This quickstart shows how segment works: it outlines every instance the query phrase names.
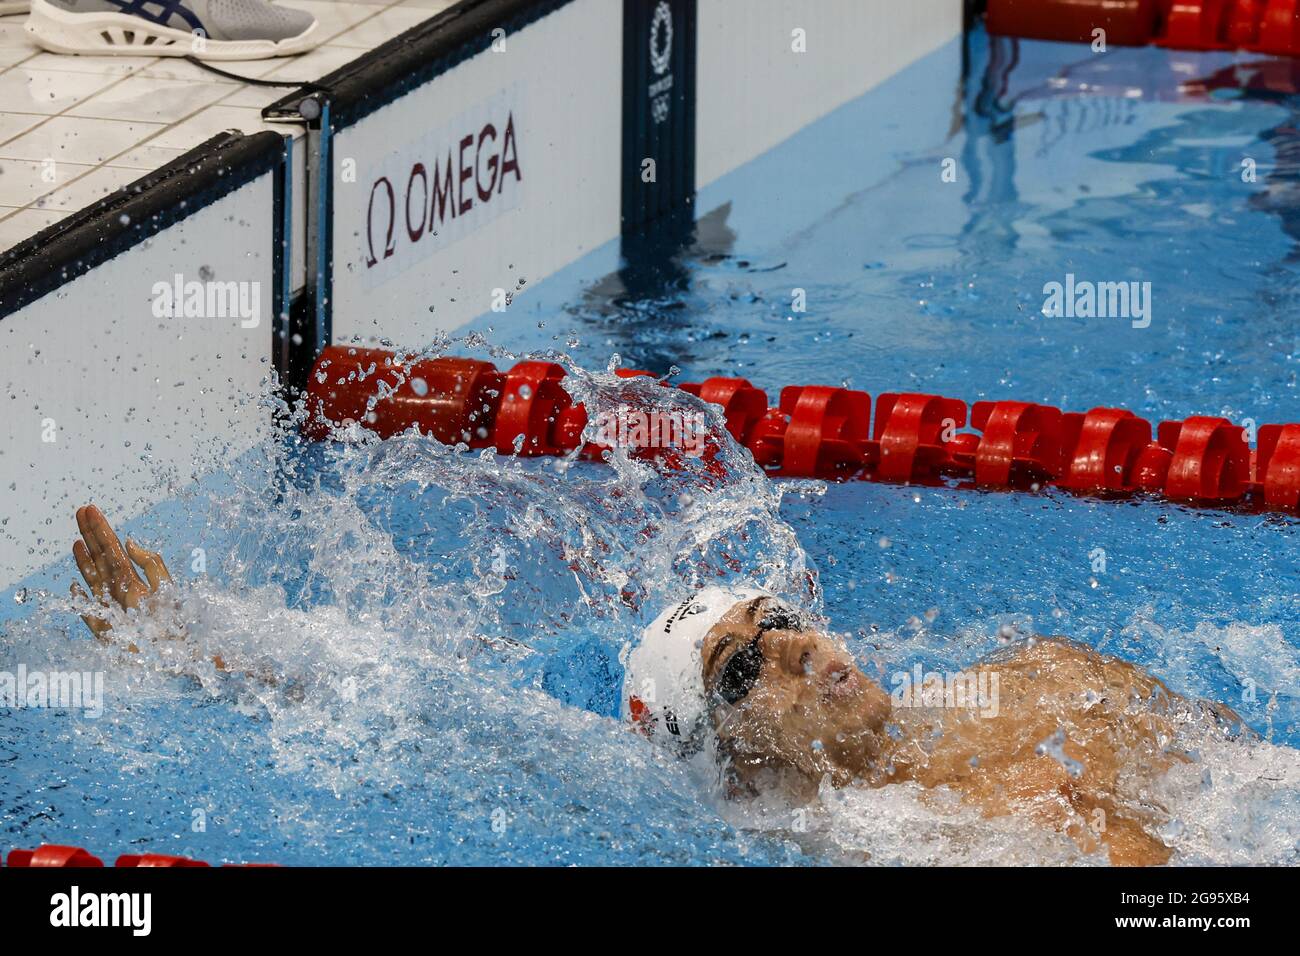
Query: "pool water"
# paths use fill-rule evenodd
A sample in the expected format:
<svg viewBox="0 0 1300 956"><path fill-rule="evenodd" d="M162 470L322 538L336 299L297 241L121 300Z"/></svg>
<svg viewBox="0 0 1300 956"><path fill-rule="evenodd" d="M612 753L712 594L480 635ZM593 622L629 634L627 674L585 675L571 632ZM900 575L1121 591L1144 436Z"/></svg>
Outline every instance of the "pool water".
<svg viewBox="0 0 1300 956"><path fill-rule="evenodd" d="M1177 692L1226 702L1246 718L1259 740L1214 742L1160 784L1175 863L1295 863L1300 855L1300 526L1293 517L1189 509L1156 500L1102 501L1066 495L767 480L736 446L722 449L723 480L698 464L666 475L616 453L608 466L458 452L414 436L307 447L288 435L242 459L226 484L204 486L161 521L145 522L181 582L175 601L191 645L158 639L157 622L117 620L142 649L134 656L90 642L60 596L38 593L0 639L0 659L105 673L102 717L21 710L0 714L0 809L7 844L72 843L107 852L148 851L288 863L1097 863L1066 840L1011 818L984 820L949 796L896 787L828 792L804 815L774 795L744 805L724 801L709 761L673 762L624 730L615 718L626 643L681 586L722 577L766 585L822 613L871 674L959 668L1022 633L1062 633L1149 668ZM1099 58L1074 45L999 41L972 34L964 84L940 82L963 52L956 42L701 192L695 239L607 269L608 249L517 299L509 326L484 319L466 341L434 341L429 351L496 356L552 350L570 365L569 388L593 410L635 400L693 412L693 399L608 373L611 360L696 382L712 374L743 375L775 396L786 383L1041 401L1071 410L1119 404L1154 422L1199 413L1264 423L1298 421L1295 181L1300 98L1259 86L1267 67L1249 58L1121 49ZM1151 323L1043 316L1045 283L1082 280L1151 282ZM952 118L949 133L930 142L914 135L916 119ZM245 676L222 676L205 660L218 651Z"/></svg>

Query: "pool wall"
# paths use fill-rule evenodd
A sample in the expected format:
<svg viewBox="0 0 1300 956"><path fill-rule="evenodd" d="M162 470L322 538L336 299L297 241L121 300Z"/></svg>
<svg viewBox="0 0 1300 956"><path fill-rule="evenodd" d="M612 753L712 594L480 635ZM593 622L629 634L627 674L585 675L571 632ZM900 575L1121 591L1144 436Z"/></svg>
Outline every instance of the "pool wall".
<svg viewBox="0 0 1300 956"><path fill-rule="evenodd" d="M938 2L882 3L836 0L796 6L776 0L701 0L699 32L698 133L696 179L701 189L767 151L815 121L865 93L958 35L962 28L962 4Z"/></svg>
<svg viewBox="0 0 1300 956"><path fill-rule="evenodd" d="M219 476L269 425L257 399L272 368L290 385L300 385L321 347L351 340L421 348L438 332L490 322L497 340L510 344L510 327L531 321L516 303L544 279L584 258L617 263L622 240L691 227L697 188L710 187L710 207L722 200L728 174L962 33L963 0L798 0L465 0L321 80L267 107L263 116L296 134L224 135L5 254L0 270L0 384L9 397L0 467L0 600L38 578L74 537L74 506L93 499L120 519L143 515L195 482ZM170 317L157 313L162 287L188 289L197 282L204 306ZM212 300L230 282L256 303L258 322Z"/></svg>
<svg viewBox="0 0 1300 956"><path fill-rule="evenodd" d="M523 279L534 282L618 234L620 222L621 5L603 0L570 0L545 16L502 34L484 49L376 111L336 126L333 135L331 328L333 342L387 338L407 346L424 346L433 330L457 327L489 309L506 312Z"/></svg>
<svg viewBox="0 0 1300 956"><path fill-rule="evenodd" d="M319 343L388 340L400 346L422 347L434 331L456 329L489 312L501 313L497 328L509 327L509 303L526 288L607 243L693 215L694 193L914 62L961 32L963 5L959 0L928 0L903 6L857 0L791 3L786 0L570 0L538 4L485 3L444 24L435 19L407 39L427 52L414 60L431 76L419 85L386 62L395 51L382 47L321 84L335 90L320 100L329 110L330 194L308 206L329 211L330 262L323 266L312 335ZM278 104L281 117L298 108L299 93ZM381 314L372 309L377 294L385 304Z"/></svg>
<svg viewBox="0 0 1300 956"><path fill-rule="evenodd" d="M0 273L0 384L5 396L0 455L0 588L6 589L66 551L73 536L75 507L92 500L123 520L140 514L176 489L222 466L233 455L252 446L270 423L256 400L269 373L274 320L284 303L284 228L286 140L274 132L219 137L151 175L139 194L117 194L29 239Z"/></svg>

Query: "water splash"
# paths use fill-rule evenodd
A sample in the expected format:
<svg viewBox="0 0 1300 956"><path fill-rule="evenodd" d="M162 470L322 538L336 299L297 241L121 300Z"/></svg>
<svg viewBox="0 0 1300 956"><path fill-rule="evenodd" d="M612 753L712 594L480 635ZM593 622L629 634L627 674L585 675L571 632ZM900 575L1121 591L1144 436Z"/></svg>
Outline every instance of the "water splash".
<svg viewBox="0 0 1300 956"><path fill-rule="evenodd" d="M795 808L774 793L748 804L725 802L707 760L678 764L644 744L614 721L622 648L674 593L720 580L759 584L817 611L822 606L817 570L782 511L783 497L814 507L826 489L817 483L772 483L725 434L718 409L644 379L585 369L561 355L570 373L564 386L593 413L628 406L703 413L717 447L669 468L616 448L602 464L569 459L522 459L449 447L412 433L383 442L351 429L346 443L304 445L291 410L278 407L284 430L241 463L234 490L210 494L198 534L216 559L212 571L177 586L162 617L112 616L119 644L108 648L83 638L66 601L45 594L3 640L7 658L106 672L106 716L98 722L27 711L0 720L0 756L14 771L0 786L8 828L20 844L45 840L116 845L123 828L158 852L290 862L789 862L815 859L854 863L1103 862L1017 818L984 819L947 791L902 786L825 790L813 807ZM1253 741L1205 748L1195 771L1180 766L1163 784L1178 861L1286 861L1299 833L1296 751ZM876 676L916 654L942 654L961 664L1034 627L1031 615L943 636L928 601L904 629L849 639L863 665ZM1232 803L1245 800L1260 811L1258 823L1232 817ZM205 832L192 830L195 810L213 822ZM234 673L222 674L211 661L219 653Z"/></svg>

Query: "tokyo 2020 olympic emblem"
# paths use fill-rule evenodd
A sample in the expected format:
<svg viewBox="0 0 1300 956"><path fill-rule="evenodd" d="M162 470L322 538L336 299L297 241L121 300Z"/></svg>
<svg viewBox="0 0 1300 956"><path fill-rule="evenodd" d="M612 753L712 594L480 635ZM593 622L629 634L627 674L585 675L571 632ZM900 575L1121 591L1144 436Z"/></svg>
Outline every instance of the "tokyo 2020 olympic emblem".
<svg viewBox="0 0 1300 956"><path fill-rule="evenodd" d="M653 17L650 30L650 46L651 64L656 74L663 74L669 66L672 51L673 31L671 11L668 2L664 0L657 5Z"/></svg>

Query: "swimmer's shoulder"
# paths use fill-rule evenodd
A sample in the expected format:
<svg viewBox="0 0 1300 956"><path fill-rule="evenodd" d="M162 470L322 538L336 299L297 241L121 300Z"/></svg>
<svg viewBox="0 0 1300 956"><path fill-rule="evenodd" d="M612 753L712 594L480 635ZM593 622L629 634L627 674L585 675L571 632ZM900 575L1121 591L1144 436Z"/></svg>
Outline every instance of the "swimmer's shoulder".
<svg viewBox="0 0 1300 956"><path fill-rule="evenodd" d="M1163 682L1139 666L1114 656L1101 653L1089 645L1061 635L1036 635L1000 649L985 659L982 666L1025 672L1032 676L1050 676L1057 679L1077 682L1078 686L1103 687L1130 687L1145 698L1155 693L1172 695Z"/></svg>
<svg viewBox="0 0 1300 956"><path fill-rule="evenodd" d="M1117 659L1102 655L1089 645L1061 635L1035 635L1011 643L990 653L982 663L993 664L1076 661L1100 664Z"/></svg>

